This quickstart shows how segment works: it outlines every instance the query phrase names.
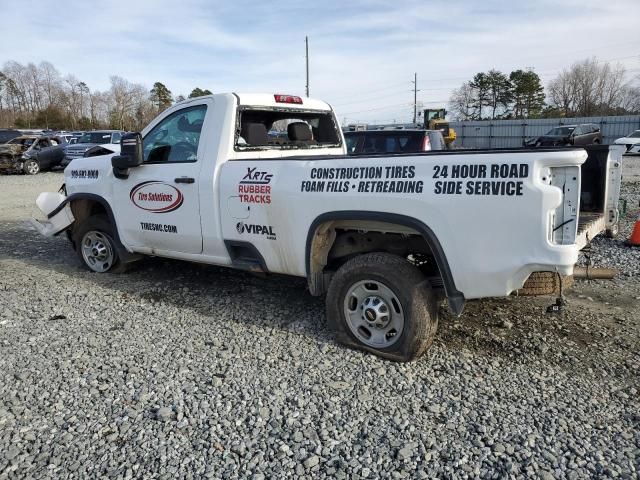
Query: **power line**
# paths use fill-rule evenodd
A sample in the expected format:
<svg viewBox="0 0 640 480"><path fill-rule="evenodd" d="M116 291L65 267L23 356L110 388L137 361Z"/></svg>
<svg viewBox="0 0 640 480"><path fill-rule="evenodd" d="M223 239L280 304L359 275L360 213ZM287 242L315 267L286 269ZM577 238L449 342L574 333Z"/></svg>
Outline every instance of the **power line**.
<svg viewBox="0 0 640 480"><path fill-rule="evenodd" d="M404 107L410 107L413 105L410 103L405 103L401 103L379 107L363 110L351 112L340 112L340 115L347 116L345 115L350 115L374 111L383 110L391 108ZM440 104L448 102L448 100L436 100L434 101L424 101L418 102L424 104Z"/></svg>
<svg viewBox="0 0 640 480"><path fill-rule="evenodd" d="M378 87L371 89L367 89L368 94L386 91L393 90L397 91L399 86L406 86L407 82L400 82L402 83L388 84L388 86L378 88ZM335 103L336 99L339 103L342 99L348 99L353 98L353 94L348 96L338 96L337 99L333 98ZM350 103L352 102L347 102Z"/></svg>
<svg viewBox="0 0 640 480"><path fill-rule="evenodd" d="M401 91L397 93L369 99L369 98L356 97L360 100L351 100L355 95L341 96L332 99L331 103L335 106L339 106L350 105L356 103L361 103L382 98L388 98L395 95L400 95ZM469 80L469 76L459 77L437 78L422 80L422 84L429 84L445 82L455 82ZM367 95L374 93L395 90L400 86L406 85L407 82L399 82L394 84L387 84L387 86L376 87L366 90ZM628 55L630 56L617 57L606 59L597 60L597 63L640 57L640 55ZM547 76L559 73L563 70L562 69L535 71L540 76ZM449 87L445 87L421 88L422 91L429 91L452 90L460 85ZM639 45L636 43L631 43L626 42L597 47L600 49L623 45ZM565 55L587 51L593 51L592 49L561 53ZM548 58L548 55L537 57L532 58ZM348 102L340 103L343 99L348 99Z"/></svg>

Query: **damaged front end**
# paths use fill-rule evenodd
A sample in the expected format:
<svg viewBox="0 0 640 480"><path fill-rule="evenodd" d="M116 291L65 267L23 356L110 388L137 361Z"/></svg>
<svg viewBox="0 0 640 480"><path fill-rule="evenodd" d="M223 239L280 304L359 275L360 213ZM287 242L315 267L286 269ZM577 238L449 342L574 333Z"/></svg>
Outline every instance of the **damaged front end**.
<svg viewBox="0 0 640 480"><path fill-rule="evenodd" d="M22 145L12 144L0 145L0 173L16 173L22 171L24 163L23 154L26 149Z"/></svg>
<svg viewBox="0 0 640 480"><path fill-rule="evenodd" d="M43 214L47 216L47 221L41 221L34 218L30 220L32 225L37 229L39 233L47 237L56 235L67 229L75 220L70 205L67 201L66 190L64 184L58 192L44 192L40 194L36 200L36 204Z"/></svg>

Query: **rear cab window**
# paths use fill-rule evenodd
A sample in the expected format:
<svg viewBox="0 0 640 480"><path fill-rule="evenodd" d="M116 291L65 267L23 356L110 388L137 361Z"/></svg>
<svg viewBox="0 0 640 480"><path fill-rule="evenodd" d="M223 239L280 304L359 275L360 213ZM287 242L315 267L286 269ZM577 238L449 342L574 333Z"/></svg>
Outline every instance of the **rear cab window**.
<svg viewBox="0 0 640 480"><path fill-rule="evenodd" d="M272 150L288 150L321 148L342 146L341 137L332 111L293 109L283 107L239 106L234 145L235 151Z"/></svg>

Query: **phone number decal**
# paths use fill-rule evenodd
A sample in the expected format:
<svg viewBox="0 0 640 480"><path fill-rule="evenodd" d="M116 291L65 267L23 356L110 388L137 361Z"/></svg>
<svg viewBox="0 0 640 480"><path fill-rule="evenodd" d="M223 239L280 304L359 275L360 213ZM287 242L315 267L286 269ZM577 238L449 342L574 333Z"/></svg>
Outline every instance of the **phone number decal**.
<svg viewBox="0 0 640 480"><path fill-rule="evenodd" d="M99 175L99 171L97 169L94 169L90 170L71 170L71 178L74 179L97 179Z"/></svg>

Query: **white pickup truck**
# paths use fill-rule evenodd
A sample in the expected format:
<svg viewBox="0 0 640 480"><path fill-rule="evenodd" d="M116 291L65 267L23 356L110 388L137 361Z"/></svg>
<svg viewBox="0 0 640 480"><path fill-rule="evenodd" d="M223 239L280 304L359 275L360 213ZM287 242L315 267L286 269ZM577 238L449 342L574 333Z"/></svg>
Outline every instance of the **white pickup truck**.
<svg viewBox="0 0 640 480"><path fill-rule="evenodd" d="M588 157L583 148L488 151L456 151L347 157L343 137L332 108L322 101L287 95L247 94L220 94L187 100L167 109L140 133L124 135L120 154L74 159L65 170L66 189L40 195L36 203L49 219L33 223L46 236L66 231L81 261L93 272L114 272L145 254L264 272L306 277L311 295L327 294L327 317L340 341L391 359L405 361L418 357L432 342L437 326L438 300L445 297L453 313L461 314L466 299L507 295L521 288L534 271L570 275L587 235L595 217L581 223L581 166ZM614 182L600 193L598 229L614 226L618 218L607 196L617 199ZM616 152L605 151L605 168L615 172L620 167Z"/></svg>

